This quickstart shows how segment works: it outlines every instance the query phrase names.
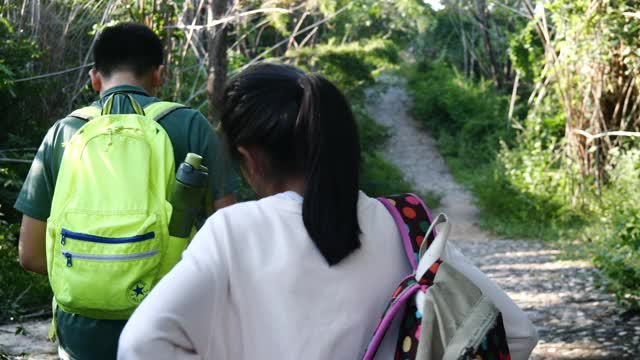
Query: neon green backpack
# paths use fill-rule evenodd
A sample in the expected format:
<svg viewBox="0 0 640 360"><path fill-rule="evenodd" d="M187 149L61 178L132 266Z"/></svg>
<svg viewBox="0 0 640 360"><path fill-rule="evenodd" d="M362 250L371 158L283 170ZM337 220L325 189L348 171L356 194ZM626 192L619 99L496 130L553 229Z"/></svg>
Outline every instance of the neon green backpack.
<svg viewBox="0 0 640 360"><path fill-rule="evenodd" d="M157 102L143 108L127 93L117 93L109 97L102 110L94 107L81 108L70 115L88 120L66 144L56 184L46 236L48 276L54 293L54 302L64 311L98 319L127 319L152 288L179 260L188 240L169 236L168 227L172 207L166 199L175 179L175 170L173 149L169 137L157 121L169 112L185 106L175 103ZM111 114L115 95L126 95L136 114Z"/></svg>

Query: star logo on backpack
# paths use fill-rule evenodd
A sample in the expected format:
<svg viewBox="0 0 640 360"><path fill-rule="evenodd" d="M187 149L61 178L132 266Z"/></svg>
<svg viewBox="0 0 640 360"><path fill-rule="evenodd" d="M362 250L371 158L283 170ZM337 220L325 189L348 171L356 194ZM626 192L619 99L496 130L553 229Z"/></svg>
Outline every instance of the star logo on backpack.
<svg viewBox="0 0 640 360"><path fill-rule="evenodd" d="M127 292L129 298L133 303L138 304L144 299L150 290L150 288L146 282L139 280L128 288Z"/></svg>

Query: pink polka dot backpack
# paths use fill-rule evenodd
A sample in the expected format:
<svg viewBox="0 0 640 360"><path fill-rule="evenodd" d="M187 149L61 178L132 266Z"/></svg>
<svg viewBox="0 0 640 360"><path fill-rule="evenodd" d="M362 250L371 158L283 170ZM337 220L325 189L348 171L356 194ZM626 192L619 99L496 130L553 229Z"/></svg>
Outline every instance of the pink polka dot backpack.
<svg viewBox="0 0 640 360"><path fill-rule="evenodd" d="M509 360L510 358L502 316L491 300L485 296L470 280L441 259L451 227L446 215L442 214L433 219L430 210L418 196L410 194L378 199L392 215L400 232L405 252L414 271L403 280L395 291L377 327L364 355L364 360L372 360L391 324L398 314L402 314L394 360L434 360L439 359Z"/></svg>

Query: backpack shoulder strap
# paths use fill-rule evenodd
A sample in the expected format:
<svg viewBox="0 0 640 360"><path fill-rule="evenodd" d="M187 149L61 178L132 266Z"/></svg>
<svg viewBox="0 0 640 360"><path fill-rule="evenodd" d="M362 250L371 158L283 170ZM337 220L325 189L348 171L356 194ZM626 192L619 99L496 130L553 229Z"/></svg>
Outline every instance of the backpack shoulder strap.
<svg viewBox="0 0 640 360"><path fill-rule="evenodd" d="M74 117L85 121L89 121L92 119L101 115L101 109L97 107L93 106L88 106L76 110L67 116L70 117Z"/></svg>
<svg viewBox="0 0 640 360"><path fill-rule="evenodd" d="M144 113L156 121L160 120L172 112L182 108L188 108L187 106L177 103L171 102L159 101L149 105L144 108ZM67 116L81 119L85 121L89 121L92 119L101 115L101 109L94 106L88 106L76 110Z"/></svg>
<svg viewBox="0 0 640 360"><path fill-rule="evenodd" d="M409 193L404 194L378 198L390 213L394 219L401 236L405 251L413 270L417 269L418 264L420 257L420 249L426 238L428 248L434 240L436 234L435 230L427 236L427 232L431 226L433 219L430 209L424 203L421 198L414 194Z"/></svg>
<svg viewBox="0 0 640 360"><path fill-rule="evenodd" d="M435 228L432 224L444 221L441 216L434 220L429 209L417 195L407 193L405 194L378 198L392 216L400 233L406 254L413 269L413 273L404 278L394 293L379 323L365 352L363 360L372 360L375 356L380 345L394 319L404 309L403 319L410 319L412 325L408 327L402 326L401 331L411 330L415 337L417 327L420 323L418 316L419 312L415 304L411 299L417 294L433 284L438 267L442 261L438 259L428 269L418 276L415 272L420 264L425 264L420 262L421 246L423 251L434 243ZM417 342L410 347L417 350ZM426 233L430 234L425 239ZM446 235L446 230L442 235ZM400 339L405 339L404 335ZM417 357L407 357L412 359Z"/></svg>
<svg viewBox="0 0 640 360"><path fill-rule="evenodd" d="M160 101L148 105L143 109L147 117L153 118L156 122L160 120L169 114L176 110L184 108L189 108L182 104L172 102Z"/></svg>

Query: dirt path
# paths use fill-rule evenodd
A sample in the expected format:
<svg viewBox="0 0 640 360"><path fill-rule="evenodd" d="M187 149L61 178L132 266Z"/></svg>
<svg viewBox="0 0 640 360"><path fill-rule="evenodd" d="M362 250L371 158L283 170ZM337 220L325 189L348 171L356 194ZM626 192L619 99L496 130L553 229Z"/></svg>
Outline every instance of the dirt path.
<svg viewBox="0 0 640 360"><path fill-rule="evenodd" d="M416 190L420 191L429 190L442 195L441 210L447 213L454 225L451 235L452 240L464 239L485 240L489 237L477 227L474 221L477 211L473 203L473 196L454 181L443 159L438 152L435 142L432 138L424 133L407 113L410 101L401 83L396 79L386 78L390 83L385 93L374 101L370 102L368 109L369 113L379 122L390 127L394 137L388 142L386 152L388 159L395 163L416 186Z"/></svg>
<svg viewBox="0 0 640 360"><path fill-rule="evenodd" d="M498 239L480 230L476 224L477 210L473 204L473 196L454 181L436 147L434 141L423 128L408 115L410 100L404 89L404 83L400 80L387 78L385 89L380 96L373 96L368 109L371 115L381 123L391 127L393 135L385 150L385 155L400 168L415 185L418 190L431 190L443 194L441 210L449 215L453 226L451 238L461 251L501 285L521 308L525 310L538 329L540 341L533 354L531 359L640 359L640 317L624 317L610 295L598 289L595 284L599 273L586 261L559 261L560 252L541 242Z"/></svg>

